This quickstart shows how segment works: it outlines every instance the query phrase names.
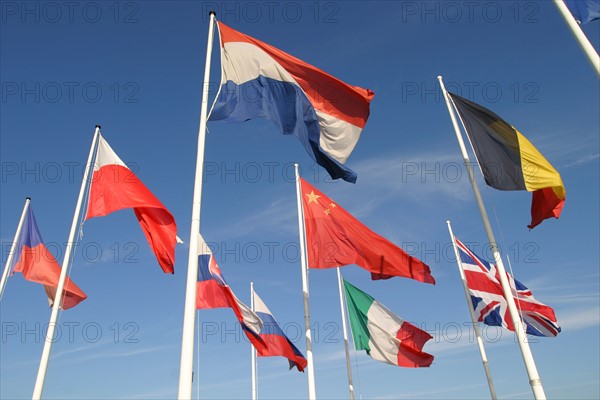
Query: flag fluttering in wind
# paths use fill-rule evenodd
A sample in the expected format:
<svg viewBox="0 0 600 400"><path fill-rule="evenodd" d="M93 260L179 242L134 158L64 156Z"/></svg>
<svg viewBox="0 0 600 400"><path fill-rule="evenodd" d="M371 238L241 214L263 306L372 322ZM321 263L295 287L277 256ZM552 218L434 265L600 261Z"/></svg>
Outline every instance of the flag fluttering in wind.
<svg viewBox="0 0 600 400"><path fill-rule="evenodd" d="M270 356L282 356L287 358L291 369L295 366L300 371L304 371L307 365L307 361L303 355L289 339L281 329L277 322L268 308L256 292L253 292L254 300L254 310L263 323L260 333L260 336L267 345L264 351L258 351L258 355L263 357Z"/></svg>
<svg viewBox="0 0 600 400"><path fill-rule="evenodd" d="M283 134L296 136L300 140L311 157L335 179L340 178L350 182L356 182L357 174L344 165L356 144L369 116L369 104L374 95L372 91L347 84L317 68L272 46L234 30L218 21L221 46L222 78L220 90L208 120L227 120L233 122L242 122L252 119L268 119L275 123Z"/></svg>
<svg viewBox="0 0 600 400"><path fill-rule="evenodd" d="M100 135L94 168L86 219L101 217L122 209L131 208L134 212L145 236L161 267L165 273L174 273L174 267L176 236L176 224L173 216L167 209L124 163L117 155L104 139Z"/></svg>
<svg viewBox="0 0 600 400"><path fill-rule="evenodd" d="M354 264L368 270L371 274L373 280L390 278L395 276L404 277L427 283L436 284L428 266L418 259L409 255L397 246L371 230L332 200L300 177L305 225L309 268L331 268Z"/></svg>
<svg viewBox="0 0 600 400"><path fill-rule="evenodd" d="M492 326L501 326L514 332L514 325L507 308L507 303L503 293L496 266L483 260L468 249L465 245L455 238L468 286L476 317L479 321ZM553 309L535 299L531 291L524 285L515 279L507 272L506 274L510 284L515 301L526 327L527 334L538 336L555 337L561 330Z"/></svg>
<svg viewBox="0 0 600 400"><path fill-rule="evenodd" d="M196 309L231 308L236 316L241 325L244 332L259 353L266 351L266 344L259 334L263 326L263 322L255 312L249 307L237 298L225 280L220 270L212 253L201 235L199 238L199 249L198 274L196 297Z"/></svg>
<svg viewBox="0 0 600 400"><path fill-rule="evenodd" d="M27 280L44 285L51 307L56 296L56 290L58 286L61 268L55 258L45 246L34 215L31 206L29 206L21 232L18 238L16 247L17 255L15 259L13 272L21 272ZM64 309L68 309L78 304L87 298L87 295L80 289L67 277L64 284L64 294L61 306Z"/></svg>
<svg viewBox="0 0 600 400"><path fill-rule="evenodd" d="M356 350L365 350L373 359L397 366L413 368L424 367L429 367L433 361L434 356L421 351L426 342L432 338L428 333L401 319L369 295L344 280L344 285L350 323Z"/></svg>
<svg viewBox="0 0 600 400"><path fill-rule="evenodd" d="M594 20L600 19L600 0L565 0L565 3L570 11L574 17L579 23L584 24Z"/></svg>
<svg viewBox="0 0 600 400"><path fill-rule="evenodd" d="M531 210L532 222L527 226L531 229L538 225L545 219L553 217L558 218L564 205L566 193L560 174L556 170L532 144L515 128L503 120L493 112L479 105L452 93L448 93L451 97L458 111L476 155L487 185L500 190L526 190L532 192L532 203Z"/></svg>

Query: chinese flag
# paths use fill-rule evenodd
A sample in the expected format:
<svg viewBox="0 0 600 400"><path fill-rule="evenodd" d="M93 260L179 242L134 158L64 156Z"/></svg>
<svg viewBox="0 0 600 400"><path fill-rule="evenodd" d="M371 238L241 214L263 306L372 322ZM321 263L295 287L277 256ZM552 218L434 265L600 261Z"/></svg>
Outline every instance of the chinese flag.
<svg viewBox="0 0 600 400"><path fill-rule="evenodd" d="M427 283L436 284L429 267L418 259L409 255L397 246L368 228L324 194L309 184L301 178L301 185L307 243L308 259L308 268L331 268L353 264L360 266L370 272L373 280L388 279L395 276L404 277Z"/></svg>

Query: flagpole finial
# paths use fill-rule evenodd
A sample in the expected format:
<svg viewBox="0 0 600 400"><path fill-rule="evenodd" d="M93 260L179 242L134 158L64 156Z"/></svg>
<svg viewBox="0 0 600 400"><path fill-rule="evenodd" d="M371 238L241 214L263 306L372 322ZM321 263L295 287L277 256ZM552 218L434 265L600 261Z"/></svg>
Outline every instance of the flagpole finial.
<svg viewBox="0 0 600 400"><path fill-rule="evenodd" d="M209 13L209 18L212 14L213 15L216 17L216 11L212 10L210 10Z"/></svg>
<svg viewBox="0 0 600 400"><path fill-rule="evenodd" d="M26 199L27 200L31 201L31 197L27 196Z"/></svg>
<svg viewBox="0 0 600 400"><path fill-rule="evenodd" d="M437 77L438 80L441 80L442 78L441 74L440 76L439 74Z"/></svg>
<svg viewBox="0 0 600 400"><path fill-rule="evenodd" d="M101 126L98 124L96 124L95 127L97 129L101 129Z"/></svg>

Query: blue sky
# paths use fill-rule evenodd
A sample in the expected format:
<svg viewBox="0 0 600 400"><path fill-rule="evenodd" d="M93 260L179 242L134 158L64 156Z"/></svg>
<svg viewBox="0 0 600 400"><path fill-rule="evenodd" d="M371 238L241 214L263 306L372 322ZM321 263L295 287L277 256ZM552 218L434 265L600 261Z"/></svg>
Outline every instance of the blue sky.
<svg viewBox="0 0 600 400"><path fill-rule="evenodd" d="M229 26L289 52L351 84L375 91L370 118L347 165L358 173L357 185L329 180L324 170L315 165L295 139L281 136L267 120L236 125L220 122L208 123L201 231L206 240L214 243L218 263L237 296L248 303L250 282L297 346L305 352L293 165L300 162L304 177L373 229L429 264L438 284L433 286L399 278L371 283L368 273L352 265L343 269L344 276L402 317L434 335L424 349L437 357L430 369L403 369L376 362L362 352L352 356L355 385L362 398L486 398L489 394L476 345L469 333L469 318L445 223L451 219L456 235L482 257L492 259L436 77L443 74L447 88L494 111L525 134L562 175L568 196L561 218L528 230L531 194L481 187L498 241L511 260L516 278L533 290L536 298L554 307L563 331L557 338L532 338L531 348L548 398L596 398L600 397L599 290L599 80L551 2L213 2L5 2L0 3L1 145L0 238L4 263L26 195L30 197L44 241L61 262L94 126L101 123L104 138L175 216L182 240L189 239L194 167L209 10L216 7L217 17ZM105 398L144 399L174 398L177 391L188 245L177 246L175 276L165 275L157 265L131 210L85 222L70 276L90 298L59 316L61 336L53 347L44 393L46 398ZM49 313L42 288L16 275L10 279L1 304L0 398L31 397ZM250 348L230 310L210 310L199 313L199 368L196 373L202 398L246 398L250 396ZM317 395L321 398L346 398L347 388L335 270L310 272L310 288ZM511 332L485 327L486 348L498 394L501 398L532 398L521 356ZM259 397L264 398L306 398L306 374L288 370L283 358L259 359ZM211 71L211 102L220 79L217 39ZM582 27L598 49L600 26L597 20Z"/></svg>

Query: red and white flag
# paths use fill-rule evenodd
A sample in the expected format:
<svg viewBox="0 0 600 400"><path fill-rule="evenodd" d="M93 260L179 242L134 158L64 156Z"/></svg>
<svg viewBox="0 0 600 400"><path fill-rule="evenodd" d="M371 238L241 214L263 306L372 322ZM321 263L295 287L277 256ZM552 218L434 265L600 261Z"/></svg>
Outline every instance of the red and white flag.
<svg viewBox="0 0 600 400"><path fill-rule="evenodd" d="M174 273L174 266L176 235L176 224L173 216L167 209L122 161L104 139L100 135L91 186L86 220L95 217L105 216L115 211L127 208L133 209L143 231L161 267L165 273Z"/></svg>

